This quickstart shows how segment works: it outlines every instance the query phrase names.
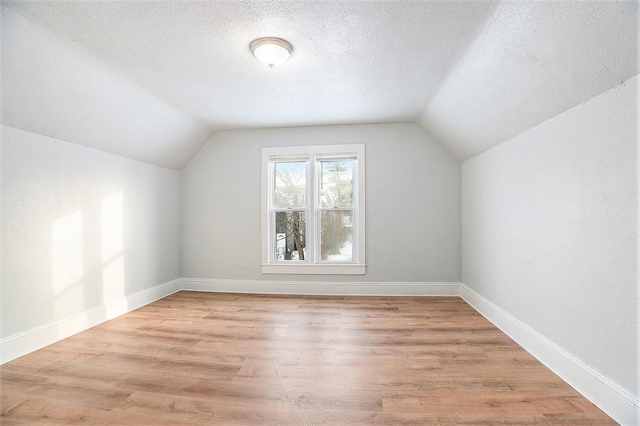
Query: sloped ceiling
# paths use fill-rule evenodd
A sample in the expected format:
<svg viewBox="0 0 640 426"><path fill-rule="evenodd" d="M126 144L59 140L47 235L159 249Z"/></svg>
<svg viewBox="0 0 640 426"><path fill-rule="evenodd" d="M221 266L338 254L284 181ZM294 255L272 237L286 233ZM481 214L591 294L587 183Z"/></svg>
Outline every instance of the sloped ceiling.
<svg viewBox="0 0 640 426"><path fill-rule="evenodd" d="M7 1L0 8L2 16L2 124L76 143L162 166L180 169L216 131L230 129L389 122L418 122L463 161L615 86L638 73L638 1L427 1L423 2L199 1L35 1ZM282 66L271 70L258 63L249 52L250 41L261 36L283 37L294 45L294 56Z"/></svg>

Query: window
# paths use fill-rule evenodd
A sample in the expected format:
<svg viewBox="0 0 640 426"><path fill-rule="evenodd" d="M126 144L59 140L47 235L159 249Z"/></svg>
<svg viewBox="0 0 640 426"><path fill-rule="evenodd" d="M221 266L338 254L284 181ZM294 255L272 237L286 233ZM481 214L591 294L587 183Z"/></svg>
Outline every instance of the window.
<svg viewBox="0 0 640 426"><path fill-rule="evenodd" d="M263 148L263 202L262 273L317 274L365 274L364 251L364 194L364 144Z"/></svg>

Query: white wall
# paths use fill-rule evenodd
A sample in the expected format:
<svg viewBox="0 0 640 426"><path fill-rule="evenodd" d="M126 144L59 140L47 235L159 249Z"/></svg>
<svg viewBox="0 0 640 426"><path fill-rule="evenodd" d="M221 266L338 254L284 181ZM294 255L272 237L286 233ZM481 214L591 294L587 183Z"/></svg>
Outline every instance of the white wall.
<svg viewBox="0 0 640 426"><path fill-rule="evenodd" d="M462 168L462 283L522 323L541 334L573 356L638 399L640 383L638 265L638 79L637 75L623 84L559 115L493 149L463 163Z"/></svg>
<svg viewBox="0 0 640 426"><path fill-rule="evenodd" d="M366 151L366 254L367 271L365 276L303 276L304 281L417 282L460 282L460 164L415 124L386 124L380 125L334 126L260 130L229 131L217 133L183 170L183 277L246 280L301 280L300 276L261 275L261 147L274 146L364 143Z"/></svg>
<svg viewBox="0 0 640 426"><path fill-rule="evenodd" d="M1 188L3 214L2 227L1 337L5 338L52 323L180 277L180 172L150 165L66 142L45 137L2 125Z"/></svg>

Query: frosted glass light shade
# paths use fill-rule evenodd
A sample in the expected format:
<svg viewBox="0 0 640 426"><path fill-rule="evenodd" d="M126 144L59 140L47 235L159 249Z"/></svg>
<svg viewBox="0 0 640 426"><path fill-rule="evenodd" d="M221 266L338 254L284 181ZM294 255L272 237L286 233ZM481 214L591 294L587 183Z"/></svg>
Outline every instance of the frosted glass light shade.
<svg viewBox="0 0 640 426"><path fill-rule="evenodd" d="M285 40L277 38L266 37L254 40L250 46L250 50L259 62L272 68L283 64L291 55L293 51L293 48L291 44Z"/></svg>

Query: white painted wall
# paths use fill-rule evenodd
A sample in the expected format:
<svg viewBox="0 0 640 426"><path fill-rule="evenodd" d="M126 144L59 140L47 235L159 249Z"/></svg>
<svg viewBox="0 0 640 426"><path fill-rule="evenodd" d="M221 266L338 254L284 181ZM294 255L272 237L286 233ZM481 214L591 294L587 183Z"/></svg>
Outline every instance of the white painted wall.
<svg viewBox="0 0 640 426"><path fill-rule="evenodd" d="M180 277L180 172L139 162L66 142L45 137L2 125L1 184L2 225L1 330L0 338L6 338L83 312Z"/></svg>
<svg viewBox="0 0 640 426"><path fill-rule="evenodd" d="M301 280L300 276L261 275L261 148L273 146L336 144L344 143L366 144L366 274L362 276L303 276L303 281L418 282L460 282L460 162L442 148L419 127L413 124L386 124L233 131L218 132L182 171L183 205L183 277L246 280Z"/></svg>
<svg viewBox="0 0 640 426"><path fill-rule="evenodd" d="M640 379L638 265L638 75L614 88L462 164L462 283L530 328L545 336L558 346L638 399Z"/></svg>

